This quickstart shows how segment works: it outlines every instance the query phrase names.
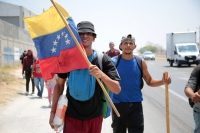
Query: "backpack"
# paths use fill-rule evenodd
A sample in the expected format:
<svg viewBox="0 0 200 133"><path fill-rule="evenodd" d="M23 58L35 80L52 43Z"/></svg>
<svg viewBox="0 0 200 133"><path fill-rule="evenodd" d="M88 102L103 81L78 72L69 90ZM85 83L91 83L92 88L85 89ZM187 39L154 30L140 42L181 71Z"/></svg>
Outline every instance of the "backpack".
<svg viewBox="0 0 200 133"><path fill-rule="evenodd" d="M143 88L144 84L143 78L142 77L143 77L142 64L142 58L138 57L140 56L134 55L136 59L138 65L140 69L141 74L142 76L141 77L141 82L142 80L141 85L141 90ZM117 56L115 56L117 59L117 61L115 65L116 67L116 69L119 63L121 58L121 54Z"/></svg>
<svg viewBox="0 0 200 133"><path fill-rule="evenodd" d="M70 74L68 76L68 84L70 87L69 92L70 96L71 96L75 99L81 101L86 101L88 100L94 95L95 91L96 82L96 78L90 74L88 69L87 68L85 69L78 69L70 72ZM96 58L97 54L97 52L93 52L93 54L88 58L91 63L92 61L92 60Z"/></svg>
<svg viewBox="0 0 200 133"><path fill-rule="evenodd" d="M112 108L110 104L105 96L103 92L102 93L101 97L102 101L102 112L103 118L106 118L110 116L111 110ZM103 70L102 60L103 56L103 54L99 52L97 52L98 63L101 70ZM112 100L113 95L113 91L112 93L102 81L102 85L103 84L105 89Z"/></svg>

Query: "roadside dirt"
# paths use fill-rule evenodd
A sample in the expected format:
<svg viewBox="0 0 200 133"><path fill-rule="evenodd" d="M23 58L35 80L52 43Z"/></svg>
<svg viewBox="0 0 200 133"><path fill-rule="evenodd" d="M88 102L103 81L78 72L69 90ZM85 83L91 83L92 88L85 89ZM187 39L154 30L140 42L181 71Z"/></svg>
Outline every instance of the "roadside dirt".
<svg viewBox="0 0 200 133"><path fill-rule="evenodd" d="M0 68L0 100L0 107L6 106L10 102L12 101L19 96L21 95L18 95L25 92L25 80L21 74L21 66L16 66L18 67L10 68Z"/></svg>

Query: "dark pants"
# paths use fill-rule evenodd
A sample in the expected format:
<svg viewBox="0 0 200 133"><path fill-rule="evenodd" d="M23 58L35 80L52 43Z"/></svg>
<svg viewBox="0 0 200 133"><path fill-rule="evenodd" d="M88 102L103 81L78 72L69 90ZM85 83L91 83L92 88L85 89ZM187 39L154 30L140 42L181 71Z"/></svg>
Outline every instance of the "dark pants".
<svg viewBox="0 0 200 133"><path fill-rule="evenodd" d="M26 75L25 79L26 77L26 92L29 92L29 85L30 79L31 79L32 85L32 92L34 92L35 88L34 81L35 80L31 78L31 76L31 74L26 74L25 77Z"/></svg>
<svg viewBox="0 0 200 133"><path fill-rule="evenodd" d="M138 102L134 103L123 103L115 104L115 105L117 109L120 114L120 117L117 117L114 111L112 111L112 125L111 125L113 129L113 133L126 133L127 128L128 129L128 133L143 133L144 129L144 124L143 111L142 104L141 102Z"/></svg>

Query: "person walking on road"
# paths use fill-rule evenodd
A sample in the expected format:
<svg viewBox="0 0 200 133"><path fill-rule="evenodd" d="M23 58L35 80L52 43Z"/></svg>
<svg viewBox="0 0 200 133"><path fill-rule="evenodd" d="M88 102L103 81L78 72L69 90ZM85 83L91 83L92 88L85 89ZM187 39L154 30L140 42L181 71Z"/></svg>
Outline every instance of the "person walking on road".
<svg viewBox="0 0 200 133"><path fill-rule="evenodd" d="M113 133L126 133L127 128L128 129L128 133L143 133L144 129L144 124L143 111L142 104L143 98L141 90L143 86L143 79L144 79L147 85L153 87L161 86L162 85L171 83L171 79L169 76L165 81L164 77L164 73L161 80L152 78L152 77L149 72L148 69L146 62L141 58L137 56L137 57L133 54L133 50L136 48L135 39L131 34L122 37L121 42L118 49L122 50L122 54L118 56L113 57L112 59L117 69L121 79L120 81L121 91L119 94L114 94L113 96L113 100L114 104L119 112L120 116L121 117L117 117L115 113L112 110L112 122L111 126L113 129Z"/></svg>
<svg viewBox="0 0 200 133"><path fill-rule="evenodd" d="M55 114L57 102L59 97L63 92L64 87L67 76L68 78L67 94L66 95L68 100L68 104L65 118L64 133L101 133L102 121L103 121L102 110L102 103L101 96L103 92L98 83L97 83L95 78L100 78L106 85L110 90L116 94L118 94L121 89L118 80L120 80L119 76L116 70L114 65L107 55L103 55L102 62L103 70L101 71L98 64L97 52L92 49L92 43L95 41L96 35L93 24L88 21L81 21L77 26L79 34L86 52L86 54L92 65L87 69L76 70L69 73L69 78L67 73L58 74L58 80L54 90L54 94L53 101L50 118L49 122L52 128L54 128L53 123L53 119ZM88 96L82 94L82 93L87 94L87 91L95 91ZM84 87L84 91L75 95L74 96L74 91L78 91L83 90ZM78 73L80 72L85 72L84 75ZM83 100L79 100L78 101L79 97L85 99ZM88 78L92 80L92 82L88 82ZM76 86L79 89L75 90Z"/></svg>
<svg viewBox="0 0 200 133"><path fill-rule="evenodd" d="M184 90L184 91L186 95L189 99L189 103L190 105L193 109L193 116L195 124L194 133L200 133L200 64L196 66L195 67L191 73L190 77L188 81Z"/></svg>
<svg viewBox="0 0 200 133"><path fill-rule="evenodd" d="M25 72L26 84L26 91L25 95L28 95L29 93L29 83L31 79L32 85L32 94L34 94L35 84L34 86L34 81L31 77L32 67L34 58L32 50L28 50L27 54L28 55L24 57L23 65L22 74L23 76Z"/></svg>
<svg viewBox="0 0 200 133"><path fill-rule="evenodd" d="M39 61L37 57L34 61L32 69L32 72L31 76L32 74L31 78L34 79L34 83L38 91L37 95L41 98L42 98L43 91L44 87L44 80L42 76L42 72L41 71Z"/></svg>
<svg viewBox="0 0 200 133"><path fill-rule="evenodd" d="M111 58L120 54L120 51L119 50L114 48L114 46L115 46L113 42L111 42L109 43L110 51L109 49L106 53L110 58L111 56Z"/></svg>

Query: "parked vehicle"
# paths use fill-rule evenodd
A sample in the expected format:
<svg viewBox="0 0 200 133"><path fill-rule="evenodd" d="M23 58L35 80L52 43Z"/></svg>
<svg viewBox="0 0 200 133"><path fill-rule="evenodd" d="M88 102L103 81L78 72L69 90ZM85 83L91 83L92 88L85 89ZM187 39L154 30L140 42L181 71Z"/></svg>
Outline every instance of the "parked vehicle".
<svg viewBox="0 0 200 133"><path fill-rule="evenodd" d="M169 62L170 66L174 66L172 65L175 64L179 67L183 64L187 64L189 66L192 64L199 64L200 60L199 50L196 43L196 32L174 32L166 35L166 39L167 41L166 45L167 50L166 53L167 61Z"/></svg>
<svg viewBox="0 0 200 133"><path fill-rule="evenodd" d="M155 60L155 54L150 51L146 51L144 52L142 58L143 56L144 60Z"/></svg>

